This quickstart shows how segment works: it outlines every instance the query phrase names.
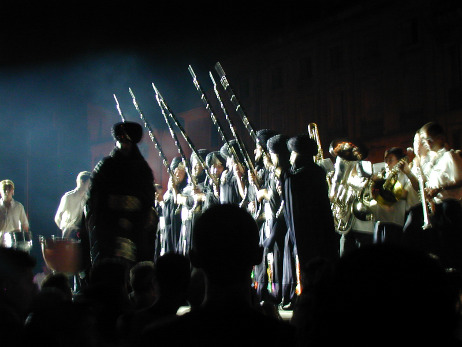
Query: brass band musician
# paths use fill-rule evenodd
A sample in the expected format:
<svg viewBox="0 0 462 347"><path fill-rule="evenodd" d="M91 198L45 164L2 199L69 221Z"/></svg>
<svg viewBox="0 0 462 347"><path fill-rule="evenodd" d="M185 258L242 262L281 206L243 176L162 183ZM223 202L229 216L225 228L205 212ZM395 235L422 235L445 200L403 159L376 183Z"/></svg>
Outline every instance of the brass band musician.
<svg viewBox="0 0 462 347"><path fill-rule="evenodd" d="M0 244L9 247L15 247L15 233L19 232L23 232L27 235L27 239L31 240L29 229L29 224L27 216L25 212L24 206L13 198L15 190L15 186L12 180L7 179L0 182L0 193L1 197L0 204Z"/></svg>
<svg viewBox="0 0 462 347"><path fill-rule="evenodd" d="M374 240L379 243L386 242L401 243L402 229L404 225L406 212L406 200L408 192L405 187L408 186L408 179L401 169L404 163L408 159L402 148L397 147L393 147L386 150L384 156L384 160L386 167L385 172L381 175L377 175L372 179L376 182L373 191L373 195L377 203L373 209L373 213L375 221Z"/></svg>
<svg viewBox="0 0 462 347"><path fill-rule="evenodd" d="M437 243L435 251L445 266L458 269L462 269L462 253L460 250L462 246L462 208L461 204L462 194L462 158L455 150L446 148L446 135L441 125L436 122L428 122L420 130L420 134L424 145L434 154L430 162L426 179L426 186L425 191L433 206L432 218L431 218L435 236Z"/></svg>

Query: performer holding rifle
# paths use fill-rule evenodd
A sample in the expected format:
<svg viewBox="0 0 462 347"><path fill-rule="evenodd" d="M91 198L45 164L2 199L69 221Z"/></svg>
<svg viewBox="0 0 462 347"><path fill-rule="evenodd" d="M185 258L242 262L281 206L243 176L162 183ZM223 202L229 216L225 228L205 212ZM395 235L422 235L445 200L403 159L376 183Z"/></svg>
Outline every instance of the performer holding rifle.
<svg viewBox="0 0 462 347"><path fill-rule="evenodd" d="M213 184L218 185L218 180L210 174L210 170L205 163L205 158L209 151L205 149L197 150L174 114L168 106L160 93L153 83L152 85L155 92L158 103L171 134L185 163L186 169L189 166L181 146L171 125L170 120L174 122L190 147L192 152L189 162L191 166L188 171L189 181L181 193L176 195L176 201L181 207L181 213L182 223L179 242L177 250L181 253L188 255L191 243L191 233L195 218L201 213L204 199L204 190L205 178L207 177L213 181Z"/></svg>
<svg viewBox="0 0 462 347"><path fill-rule="evenodd" d="M240 156L242 158L241 162L245 164L246 173L247 173L249 181L249 185L247 185L247 189L245 190L243 198L247 204L247 208L257 221L259 218L259 214L262 210L258 208L257 209L256 192L259 188L258 175L246 148L243 142L238 135L233 124L232 120L230 118L218 91L216 82L212 74L210 72L209 74L214 86L214 91L217 98L220 104L222 110L228 123L234 138L234 142L239 150ZM251 130L251 134L254 134L256 136L249 124L247 123Z"/></svg>

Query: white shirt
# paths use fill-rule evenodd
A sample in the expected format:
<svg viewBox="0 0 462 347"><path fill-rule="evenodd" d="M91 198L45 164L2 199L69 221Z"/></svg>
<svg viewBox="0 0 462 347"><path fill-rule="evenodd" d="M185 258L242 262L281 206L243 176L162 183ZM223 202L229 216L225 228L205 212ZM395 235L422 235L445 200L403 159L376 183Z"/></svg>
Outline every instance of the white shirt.
<svg viewBox="0 0 462 347"><path fill-rule="evenodd" d="M0 199L0 229L1 233L6 232L20 231L25 228L29 229L29 224L27 216L25 212L24 206L19 202L18 202L13 199L11 201L11 205L8 207L5 205L3 199Z"/></svg>
<svg viewBox="0 0 462 347"><path fill-rule="evenodd" d="M58 227L64 232L67 230L77 229L78 225L81 220L83 211L87 198L87 194L81 194L75 187L75 189L64 194L64 195L61 199L58 209L55 216L55 222Z"/></svg>
<svg viewBox="0 0 462 347"><path fill-rule="evenodd" d="M436 155L432 161L427 174L427 179L426 186L430 188L437 188L449 183L452 183L458 180L462 179L462 158L452 150L447 150L443 148L436 152ZM435 203L441 203L443 200L450 199L462 200L462 187L455 189L441 191L434 199Z"/></svg>
<svg viewBox="0 0 462 347"><path fill-rule="evenodd" d="M388 222L393 223L398 225L403 226L405 222L405 216L407 204L407 200L399 200L390 206L379 205L378 203L372 208L375 221ZM407 177L403 172L399 172L397 177L399 182L404 189L408 184L409 179Z"/></svg>

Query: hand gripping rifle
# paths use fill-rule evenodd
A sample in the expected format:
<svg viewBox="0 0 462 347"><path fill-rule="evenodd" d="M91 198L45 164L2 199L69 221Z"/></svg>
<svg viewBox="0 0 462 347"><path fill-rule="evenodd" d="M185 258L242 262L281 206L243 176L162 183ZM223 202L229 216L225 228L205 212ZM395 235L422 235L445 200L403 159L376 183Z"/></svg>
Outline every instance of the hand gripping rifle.
<svg viewBox="0 0 462 347"><path fill-rule="evenodd" d="M217 178L210 173L210 169L206 164L204 160L198 153L196 148L186 133L186 132L182 126L179 122L177 118L168 106L160 93L153 83L152 84L153 88L156 94L156 99L169 126L170 131L173 137L174 133L168 120L167 121L167 116L165 112L168 112L169 116L174 122L180 131L190 148L197 158L202 167L203 167L206 174L218 188L219 183ZM179 143L177 140L175 134L175 141ZM194 187L196 186L194 182Z"/></svg>
<svg viewBox="0 0 462 347"><path fill-rule="evenodd" d="M220 95L218 91L216 82L211 72L209 74L214 86L214 91L219 102L222 110L229 125L231 131L235 139L239 149L244 159L245 164L248 170L252 171L257 179L256 171L253 165L247 150L246 150L244 145L240 138L236 132L235 128L232 121L229 116L224 104L221 99ZM259 189L256 181L256 188Z"/></svg>
<svg viewBox="0 0 462 347"><path fill-rule="evenodd" d="M245 127L248 131L250 135L256 144L260 142L257 137L256 133L251 125L249 120L243 108L239 102L232 88L220 63L218 61L215 65L215 69L220 77L220 82L223 87L228 94L230 100L236 108L235 110L241 118ZM261 146L263 152L269 159L269 156L264 146Z"/></svg>
<svg viewBox="0 0 462 347"><path fill-rule="evenodd" d="M154 135L152 129L146 119L139 107L134 94L131 89L132 88L129 88L129 92L132 98L133 102L134 105L140 116L140 117L148 131L149 136L158 151L159 155L162 160L163 165L166 167L168 173L173 180L174 178L174 174L170 167L170 166L166 157L159 142ZM124 119L120 110L118 103L117 102L117 107L121 116L123 120Z"/></svg>

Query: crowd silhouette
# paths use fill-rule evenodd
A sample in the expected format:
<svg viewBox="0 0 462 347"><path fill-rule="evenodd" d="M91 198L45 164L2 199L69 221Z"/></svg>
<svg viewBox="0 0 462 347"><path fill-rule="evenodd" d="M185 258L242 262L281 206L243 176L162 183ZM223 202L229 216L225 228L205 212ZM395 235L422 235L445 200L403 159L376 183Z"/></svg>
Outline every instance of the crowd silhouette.
<svg viewBox="0 0 462 347"><path fill-rule="evenodd" d="M316 346L342 343L358 345L381 345L432 344L440 346L458 346L462 343L459 335L461 282L459 271L446 269L437 258L417 250L396 245L374 244L353 251L336 260L318 257L303 265L303 290L296 300L291 320L283 320L274 308L262 306L254 299L255 293L250 277L253 266L260 263L263 252L256 223L246 210L234 204L218 204L208 208L194 224L192 248L189 256L168 252L152 262L142 261L134 265L120 258L103 258L92 266L87 285L78 293L72 293L67 275L54 272L46 276L39 289L33 281L33 269L37 261L26 252L10 248L0 248L0 327L4 346L23 346L42 343L51 346L172 346L188 345L209 346L249 346L253 345ZM190 312L180 312L180 307L188 307Z"/></svg>

